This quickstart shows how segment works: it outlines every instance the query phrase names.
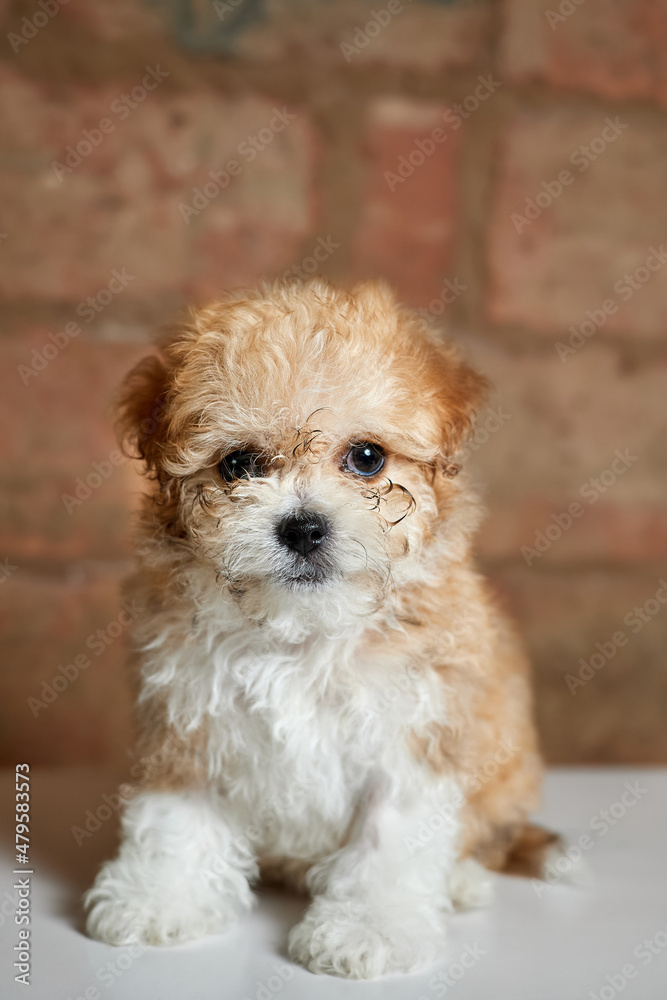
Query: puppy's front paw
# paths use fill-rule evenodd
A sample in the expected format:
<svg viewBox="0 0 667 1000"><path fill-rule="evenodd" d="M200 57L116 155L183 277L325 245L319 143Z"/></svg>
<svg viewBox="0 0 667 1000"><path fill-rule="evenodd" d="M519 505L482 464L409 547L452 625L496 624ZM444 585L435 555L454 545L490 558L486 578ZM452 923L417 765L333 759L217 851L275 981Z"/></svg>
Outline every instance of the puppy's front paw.
<svg viewBox="0 0 667 1000"><path fill-rule="evenodd" d="M452 904L458 909L464 910L489 906L494 896L494 888L490 872L475 860L470 857L457 862L450 875L449 888Z"/></svg>
<svg viewBox="0 0 667 1000"><path fill-rule="evenodd" d="M303 920L290 931L288 946L290 957L313 972L357 979L371 979L386 975L413 972L424 968L435 960L444 942L444 926L440 915L431 912L419 913L419 901L407 899L390 905L345 902L316 897Z"/></svg>
<svg viewBox="0 0 667 1000"><path fill-rule="evenodd" d="M150 878L149 873L144 880L129 879L121 860L106 863L85 898L88 915L86 927L89 936L112 945L140 944L155 945L171 945L225 931L235 920L242 903L227 897L218 890L197 880Z"/></svg>

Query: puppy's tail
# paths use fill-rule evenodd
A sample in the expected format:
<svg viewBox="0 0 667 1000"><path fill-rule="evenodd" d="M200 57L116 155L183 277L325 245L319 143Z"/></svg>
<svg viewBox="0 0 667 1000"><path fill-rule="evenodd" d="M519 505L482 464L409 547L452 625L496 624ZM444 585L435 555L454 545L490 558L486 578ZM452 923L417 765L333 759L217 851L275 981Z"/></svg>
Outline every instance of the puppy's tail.
<svg viewBox="0 0 667 1000"><path fill-rule="evenodd" d="M540 878L544 875L547 865L555 856L559 856L564 852L565 846L563 839L560 835L543 827L527 822L518 828L508 849L501 869L504 873L531 878Z"/></svg>
<svg viewBox="0 0 667 1000"><path fill-rule="evenodd" d="M505 873L553 883L559 881L568 884L588 884L590 879L587 867L582 859L580 850L570 849L562 836L537 824L527 823L519 827L507 852L501 870Z"/></svg>

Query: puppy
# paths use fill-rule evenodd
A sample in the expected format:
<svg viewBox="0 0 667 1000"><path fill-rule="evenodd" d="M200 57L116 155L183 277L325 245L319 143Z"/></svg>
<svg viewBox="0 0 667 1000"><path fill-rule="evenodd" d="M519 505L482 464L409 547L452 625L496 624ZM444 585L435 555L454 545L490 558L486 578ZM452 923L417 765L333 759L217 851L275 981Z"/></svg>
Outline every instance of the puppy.
<svg viewBox="0 0 667 1000"><path fill-rule="evenodd" d="M156 482L144 503L140 527L140 569L130 588L142 611L136 632L139 742L118 857L104 865L87 897L89 934L111 944L168 944L223 931L253 904L252 884L262 875L310 892L313 901L289 937L289 956L312 971L360 979L415 971L443 954L446 915L453 907L481 904L489 893L485 868L540 872L555 837L526 823L537 802L541 776L527 665L517 640L471 560L471 544L481 509L459 469L459 457L487 386L421 318L397 305L386 287L368 283L347 294L317 280L232 293L203 310L127 377L121 404L121 434Z"/></svg>

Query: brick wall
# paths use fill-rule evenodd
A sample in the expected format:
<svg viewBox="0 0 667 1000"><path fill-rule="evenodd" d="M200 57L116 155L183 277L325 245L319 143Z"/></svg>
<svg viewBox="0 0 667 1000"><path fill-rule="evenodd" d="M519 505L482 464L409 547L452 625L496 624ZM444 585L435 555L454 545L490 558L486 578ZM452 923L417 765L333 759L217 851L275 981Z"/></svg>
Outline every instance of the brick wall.
<svg viewBox="0 0 667 1000"><path fill-rule="evenodd" d="M491 512L480 539L481 562L522 625L534 659L541 731L548 758L557 761L667 761L665 648L667 580L667 349L667 126L667 0L512 0L484 2L237 0L29 0L0 4L0 310L3 514L0 530L1 752L6 761L122 761L129 733L129 703L123 666L129 616L121 609L117 586L131 561L129 526L141 480L117 452L109 420L109 397L122 374L145 350L153 329L188 301L203 301L223 287L301 267L343 282L382 273L405 301L434 314L499 388L470 448Z"/></svg>

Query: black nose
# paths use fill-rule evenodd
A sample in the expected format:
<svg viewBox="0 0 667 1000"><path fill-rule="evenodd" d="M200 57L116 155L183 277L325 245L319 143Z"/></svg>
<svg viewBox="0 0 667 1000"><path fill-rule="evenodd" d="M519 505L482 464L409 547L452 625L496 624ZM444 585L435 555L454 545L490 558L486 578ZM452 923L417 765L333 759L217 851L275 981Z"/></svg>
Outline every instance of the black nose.
<svg viewBox="0 0 667 1000"><path fill-rule="evenodd" d="M286 546L304 556L316 549L325 540L329 533L329 525L327 521L322 515L306 511L286 517L279 524L277 530L280 541Z"/></svg>

